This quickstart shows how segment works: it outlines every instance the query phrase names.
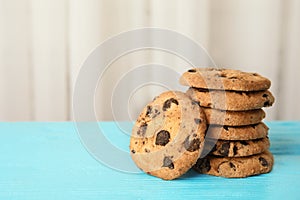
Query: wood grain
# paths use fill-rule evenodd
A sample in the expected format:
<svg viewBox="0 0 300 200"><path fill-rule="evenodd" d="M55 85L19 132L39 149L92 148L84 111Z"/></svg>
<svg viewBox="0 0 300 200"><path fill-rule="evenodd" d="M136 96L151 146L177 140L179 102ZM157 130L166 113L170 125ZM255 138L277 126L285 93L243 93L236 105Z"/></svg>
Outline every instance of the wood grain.
<svg viewBox="0 0 300 200"><path fill-rule="evenodd" d="M279 119L300 120L300 106L295 106L300 100L300 94L297 87L300 83L298 78L299 70L299 25L300 21L299 2L295 0L248 0L241 2L237 0L229 0L225 2L202 0L192 0L188 1L176 0L118 0L112 1L84 0L50 1L26 0L22 1L12 0L0 0L0 121L20 121L36 120L43 121L56 120L60 121L71 120L72 94L74 84L82 63L96 46L110 37L124 31L145 27L153 27L164 28L176 31L189 37L204 46L215 61L217 65L261 73L272 80L271 90L277 98L273 108L267 110L267 120ZM185 70L188 65L184 60L166 52L148 51L123 58L112 66L112 73L103 81L110 80L117 82L122 75L134 66L152 62L166 65L181 73ZM99 120L113 120L111 108L107 106L110 101L102 96L109 96L113 87L108 87L96 90L95 97L98 103L95 110ZM144 105L148 100L149 96L155 96L162 89L149 87L140 93L135 105ZM154 71L144 76L157 78L165 75L158 71ZM140 106L130 108L135 117L140 111ZM136 84L133 81L127 84Z"/></svg>
<svg viewBox="0 0 300 200"><path fill-rule="evenodd" d="M32 109L32 98L31 63L31 31L30 0L21 1L15 0L8 1L2 0L0 2L0 111L0 120L10 121L15 120L33 120Z"/></svg>
<svg viewBox="0 0 300 200"><path fill-rule="evenodd" d="M32 56L33 92L33 114L35 120L44 121L64 121L69 119L69 107L70 99L68 53L68 17L68 5L66 1L54 0L46 0L42 1L36 0L32 0L31 8L32 16Z"/></svg>
<svg viewBox="0 0 300 200"><path fill-rule="evenodd" d="M280 41L281 11L281 0L267 0L263 2L258 0L248 1L241 3L235 0L231 0L223 2L213 0L211 6L211 44L211 54L217 64L224 67L230 67L246 71L259 73L269 78L272 82L271 90L276 98L278 95L279 87L278 76L279 68L284 66L279 66ZM273 109L269 109L267 113L267 119L274 119L277 111L278 113L277 105L275 104Z"/></svg>

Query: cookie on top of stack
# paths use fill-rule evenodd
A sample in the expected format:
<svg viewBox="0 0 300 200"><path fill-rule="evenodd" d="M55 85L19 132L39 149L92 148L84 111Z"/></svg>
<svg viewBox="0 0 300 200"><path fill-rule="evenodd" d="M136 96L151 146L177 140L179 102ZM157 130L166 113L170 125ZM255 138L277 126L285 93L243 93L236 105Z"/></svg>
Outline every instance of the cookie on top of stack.
<svg viewBox="0 0 300 200"><path fill-rule="evenodd" d="M274 102L274 98L272 94L269 90L271 84L270 80L256 73L250 73L229 69L207 68L195 68L189 70L182 75L180 79L180 84L191 87L185 92L193 101L198 103L206 115L207 123L209 127L206 136L205 147L211 150L207 156L203 158L199 158L193 168L197 171L201 173L232 178L235 177L245 177L258 174L266 173L271 171L274 161L272 155L269 151L270 144L268 136L268 128L262 121L265 117L265 113L261 108L271 106Z"/></svg>

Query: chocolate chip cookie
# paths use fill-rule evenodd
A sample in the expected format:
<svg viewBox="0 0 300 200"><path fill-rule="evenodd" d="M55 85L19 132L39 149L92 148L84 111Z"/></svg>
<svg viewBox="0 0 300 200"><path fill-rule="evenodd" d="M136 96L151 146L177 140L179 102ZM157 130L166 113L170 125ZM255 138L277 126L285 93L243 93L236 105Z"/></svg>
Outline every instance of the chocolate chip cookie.
<svg viewBox="0 0 300 200"><path fill-rule="evenodd" d="M250 140L262 138L267 137L269 128L262 122L259 122L261 123L251 125L243 126L232 126L212 125L210 126L205 137L210 138L222 140Z"/></svg>
<svg viewBox="0 0 300 200"><path fill-rule="evenodd" d="M259 91L266 90L270 88L271 84L270 80L256 73L252 73L244 72L237 70L230 69L210 68L194 68L190 69L181 76L180 81L181 84L187 86L206 89L224 90L243 91Z"/></svg>
<svg viewBox="0 0 300 200"><path fill-rule="evenodd" d="M216 176L220 176L230 178L239 178L246 177L259 174L267 173L271 171L273 166L274 161L273 156L269 151L262 152L264 153L246 157L224 157L208 156L204 158L198 159L197 163L192 167L198 172L204 174L208 174Z"/></svg>
<svg viewBox="0 0 300 200"><path fill-rule="evenodd" d="M215 144L215 140L206 140L205 145L212 146L213 146L212 151L209 153L212 155L227 157L240 157L253 155L261 153L265 151L270 148L270 143L269 139L266 137L261 139L247 140L236 140L232 141L222 140L218 140Z"/></svg>
<svg viewBox="0 0 300 200"><path fill-rule="evenodd" d="M190 169L195 164L201 153L204 145L204 139L206 128L206 120L205 115L201 108L182 92L178 92L168 91L158 96L144 108L137 120L133 128L130 143L130 150L132 159L140 169L151 175L159 177L166 180L174 179L180 176Z"/></svg>
<svg viewBox="0 0 300 200"><path fill-rule="evenodd" d="M250 110L259 109L263 107L267 107L272 106L275 100L271 92L267 90L263 91L250 92L236 91L226 91L212 90L210 91L206 89L194 88L189 88L186 93L189 96L195 101L199 102L200 106L206 107L223 110L238 111Z"/></svg>
<svg viewBox="0 0 300 200"><path fill-rule="evenodd" d="M229 111L219 110L208 108L202 107L202 109L205 113L208 124L215 124L229 126L241 126L255 124L259 123L261 120L265 118L265 113L262 109L243 111Z"/></svg>

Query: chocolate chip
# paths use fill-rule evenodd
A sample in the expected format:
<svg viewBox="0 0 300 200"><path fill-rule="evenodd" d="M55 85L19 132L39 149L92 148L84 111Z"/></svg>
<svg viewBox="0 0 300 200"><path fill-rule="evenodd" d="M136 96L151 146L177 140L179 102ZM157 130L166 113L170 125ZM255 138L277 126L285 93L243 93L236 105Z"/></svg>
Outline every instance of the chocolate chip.
<svg viewBox="0 0 300 200"><path fill-rule="evenodd" d="M235 172L236 170L236 166L231 162L229 162L229 164L230 168L232 168Z"/></svg>
<svg viewBox="0 0 300 200"><path fill-rule="evenodd" d="M200 143L201 143L199 139L194 139L190 141L189 140L189 136L185 139L184 143L184 147L187 151L192 152L193 152L199 149L200 147Z"/></svg>
<svg viewBox="0 0 300 200"><path fill-rule="evenodd" d="M228 142L226 142L222 144L221 147L218 152L219 152L221 156L228 156L230 145L230 143Z"/></svg>
<svg viewBox="0 0 300 200"><path fill-rule="evenodd" d="M259 157L259 161L262 166L267 167L268 165L268 163L266 159L262 157Z"/></svg>
<svg viewBox="0 0 300 200"><path fill-rule="evenodd" d="M188 72L195 73L196 71L196 69L189 69Z"/></svg>
<svg viewBox="0 0 300 200"><path fill-rule="evenodd" d="M136 152L135 150L131 150L131 151L134 155Z"/></svg>
<svg viewBox="0 0 300 200"><path fill-rule="evenodd" d="M143 150L147 153L151 152L150 151L150 150L146 148Z"/></svg>
<svg viewBox="0 0 300 200"><path fill-rule="evenodd" d="M151 106L147 106L146 116L153 118L154 118L158 115L160 114L160 113L158 109L154 109L154 110L153 112L153 107Z"/></svg>
<svg viewBox="0 0 300 200"><path fill-rule="evenodd" d="M173 103L177 105L178 105L178 101L176 99L172 98L169 99L164 102L163 109L163 111L165 111L169 108L171 107L171 103Z"/></svg>
<svg viewBox="0 0 300 200"><path fill-rule="evenodd" d="M262 97L267 98L268 96L268 94L263 94Z"/></svg>
<svg viewBox="0 0 300 200"><path fill-rule="evenodd" d="M162 167L168 167L170 169L174 169L174 165L173 162L170 157L169 158L168 156L164 158Z"/></svg>
<svg viewBox="0 0 300 200"><path fill-rule="evenodd" d="M194 169L200 173L207 173L211 168L210 162L208 158L201 158L203 159L198 159L194 167Z"/></svg>
<svg viewBox="0 0 300 200"><path fill-rule="evenodd" d="M258 76L258 74L256 73L252 73L253 76Z"/></svg>
<svg viewBox="0 0 300 200"><path fill-rule="evenodd" d="M155 109L154 110L154 111L151 117L153 118L157 117L160 113L159 110Z"/></svg>
<svg viewBox="0 0 300 200"><path fill-rule="evenodd" d="M156 138L155 144L158 145L164 146L169 142L170 138L170 134L169 132L165 130L162 130L158 132Z"/></svg>
<svg viewBox="0 0 300 200"><path fill-rule="evenodd" d="M227 132L228 130L228 126L223 126L223 127Z"/></svg>
<svg viewBox="0 0 300 200"><path fill-rule="evenodd" d="M233 77L229 77L228 79L239 79L237 77L231 76Z"/></svg>
<svg viewBox="0 0 300 200"><path fill-rule="evenodd" d="M237 155L237 151L238 149L235 145L233 148L233 154L236 155Z"/></svg>
<svg viewBox="0 0 300 200"><path fill-rule="evenodd" d="M203 121L201 119L195 118L194 121L196 124L199 124Z"/></svg>
<svg viewBox="0 0 300 200"><path fill-rule="evenodd" d="M143 123L140 127L137 133L138 135L142 135L142 137L145 133L147 129L147 124L145 123Z"/></svg>
<svg viewBox="0 0 300 200"><path fill-rule="evenodd" d="M269 100L265 102L264 103L264 107L266 107L270 106L270 101Z"/></svg>
<svg viewBox="0 0 300 200"><path fill-rule="evenodd" d="M152 106L147 106L146 116L149 116L151 114L152 110Z"/></svg>

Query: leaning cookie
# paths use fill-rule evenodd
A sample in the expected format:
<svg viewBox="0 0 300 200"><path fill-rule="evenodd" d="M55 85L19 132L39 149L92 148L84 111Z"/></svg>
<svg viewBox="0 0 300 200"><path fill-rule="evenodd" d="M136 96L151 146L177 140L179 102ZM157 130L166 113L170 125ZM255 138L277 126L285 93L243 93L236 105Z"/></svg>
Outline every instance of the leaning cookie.
<svg viewBox="0 0 300 200"><path fill-rule="evenodd" d="M265 138L252 140L238 140L234 141L218 140L215 144L215 141L206 140L205 145L212 146L214 147L210 153L211 155L227 157L240 157L253 155L261 153L269 149L270 145L270 141L266 136Z"/></svg>
<svg viewBox="0 0 300 200"><path fill-rule="evenodd" d="M204 112L200 109L199 105L194 103L188 96L181 92L176 92L170 91L162 94L157 97L143 109L133 128L130 143L130 150L132 159L140 169L151 175L159 177L166 180L169 180L177 178L186 172L195 164L201 153L204 145L204 139L206 128L206 121Z"/></svg>
<svg viewBox="0 0 300 200"><path fill-rule="evenodd" d="M208 174L216 176L220 176L230 178L239 178L246 177L259 174L267 173L271 171L273 166L274 160L273 156L268 150L263 153L246 157L236 157L238 158L208 156L204 158L199 159L193 169L202 174Z"/></svg>
<svg viewBox="0 0 300 200"><path fill-rule="evenodd" d="M265 118L265 112L261 109L245 111L229 111L219 110L208 108L202 107L202 110L205 112L208 124L215 124L229 126L242 126L256 124L260 122L261 120Z"/></svg>
<svg viewBox="0 0 300 200"><path fill-rule="evenodd" d="M208 138L223 140L250 140L262 138L267 137L269 128L262 122L259 122L261 123L251 125L241 126L232 126L214 125L210 125L206 135L207 139Z"/></svg>
<svg viewBox="0 0 300 200"><path fill-rule="evenodd" d="M194 68L189 70L182 75L179 82L183 85L193 87L207 89L223 90L246 91L259 91L266 90L270 88L271 84L270 80L256 73L252 73L244 72L237 70L230 69L210 68Z"/></svg>
<svg viewBox="0 0 300 200"><path fill-rule="evenodd" d="M187 95L191 97L193 101L199 102L200 106L206 107L223 110L238 111L250 110L259 109L263 107L267 107L272 106L275 100L271 92L267 90L265 91L250 92L232 91L228 91L212 90L210 91L206 89L194 88L189 88L186 93Z"/></svg>

